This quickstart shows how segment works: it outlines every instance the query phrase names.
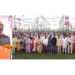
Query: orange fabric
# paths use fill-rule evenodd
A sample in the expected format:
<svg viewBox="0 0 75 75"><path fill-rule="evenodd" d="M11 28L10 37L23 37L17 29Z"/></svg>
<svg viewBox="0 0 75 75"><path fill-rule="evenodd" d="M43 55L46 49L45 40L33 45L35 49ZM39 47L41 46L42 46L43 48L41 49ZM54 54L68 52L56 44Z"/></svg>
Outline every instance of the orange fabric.
<svg viewBox="0 0 75 75"><path fill-rule="evenodd" d="M0 46L0 59L10 59L10 53L12 49L13 48L6 47L2 46L4 47Z"/></svg>

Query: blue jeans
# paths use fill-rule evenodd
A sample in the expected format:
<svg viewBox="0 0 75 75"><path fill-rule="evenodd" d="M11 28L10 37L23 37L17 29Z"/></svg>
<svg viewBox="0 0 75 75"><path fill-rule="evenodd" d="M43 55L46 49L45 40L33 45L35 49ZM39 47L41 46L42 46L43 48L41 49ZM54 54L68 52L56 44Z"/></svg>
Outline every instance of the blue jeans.
<svg viewBox="0 0 75 75"><path fill-rule="evenodd" d="M47 46L44 45L44 53L47 53Z"/></svg>
<svg viewBox="0 0 75 75"><path fill-rule="evenodd" d="M49 55L51 52L51 44L49 47Z"/></svg>
<svg viewBox="0 0 75 75"><path fill-rule="evenodd" d="M56 45L51 45L51 51L52 55L54 53L56 53Z"/></svg>

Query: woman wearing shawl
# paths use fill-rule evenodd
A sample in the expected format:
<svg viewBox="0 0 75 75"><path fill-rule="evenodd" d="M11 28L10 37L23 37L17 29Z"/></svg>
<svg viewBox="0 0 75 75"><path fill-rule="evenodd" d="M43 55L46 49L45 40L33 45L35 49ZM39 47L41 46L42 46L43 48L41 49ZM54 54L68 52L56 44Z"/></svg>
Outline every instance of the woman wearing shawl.
<svg viewBox="0 0 75 75"><path fill-rule="evenodd" d="M38 53L42 53L43 49L43 43L40 37L40 36L39 34L37 41L37 49Z"/></svg>

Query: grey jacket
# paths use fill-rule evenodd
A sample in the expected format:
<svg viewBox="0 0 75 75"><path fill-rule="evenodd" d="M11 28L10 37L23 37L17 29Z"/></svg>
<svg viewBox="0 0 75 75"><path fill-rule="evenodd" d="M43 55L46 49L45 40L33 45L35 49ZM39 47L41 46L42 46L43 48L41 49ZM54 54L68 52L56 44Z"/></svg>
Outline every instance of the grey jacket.
<svg viewBox="0 0 75 75"><path fill-rule="evenodd" d="M7 45L5 44L10 44L10 40L9 36L4 35L0 35L0 46Z"/></svg>

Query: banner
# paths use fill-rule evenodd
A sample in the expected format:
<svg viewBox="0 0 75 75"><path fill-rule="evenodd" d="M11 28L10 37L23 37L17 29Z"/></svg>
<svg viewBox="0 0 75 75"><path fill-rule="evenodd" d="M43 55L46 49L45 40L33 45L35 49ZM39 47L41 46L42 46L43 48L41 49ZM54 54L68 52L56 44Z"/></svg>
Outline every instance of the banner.
<svg viewBox="0 0 75 75"><path fill-rule="evenodd" d="M0 16L0 45L11 44L12 44L12 16Z"/></svg>
<svg viewBox="0 0 75 75"><path fill-rule="evenodd" d="M69 25L69 17L65 17L65 25Z"/></svg>

